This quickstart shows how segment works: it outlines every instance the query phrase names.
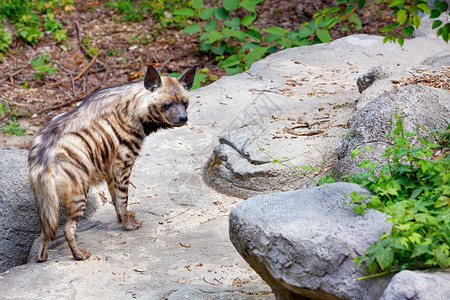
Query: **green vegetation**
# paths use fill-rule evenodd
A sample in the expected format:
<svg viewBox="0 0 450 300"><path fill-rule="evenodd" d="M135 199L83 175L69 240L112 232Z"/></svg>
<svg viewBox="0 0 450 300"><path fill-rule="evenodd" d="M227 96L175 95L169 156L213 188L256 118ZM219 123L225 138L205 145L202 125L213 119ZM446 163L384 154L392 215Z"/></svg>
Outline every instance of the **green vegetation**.
<svg viewBox="0 0 450 300"><path fill-rule="evenodd" d="M173 14L188 17L192 19L191 23L183 30L187 33L197 34L200 42L199 51L212 53L219 64L228 74L232 75L248 69L252 63L269 54L281 49L312 44L329 42L331 37L329 30L340 23L342 30L347 30L351 27L358 30L362 28L361 21L356 11L363 9L366 4L364 0L338 0L336 6L315 13L313 21L299 24L299 29L292 31L276 26L261 29L253 24L258 18L255 6L264 0L223 0L220 5L205 9L203 0L194 0L191 7L187 7L173 11ZM419 0L408 1L402 0L391 0L390 5L394 10L396 22L380 30L385 36L384 42L393 41L403 45L405 37L411 37L415 27L421 26L418 12L428 12L432 18L437 18L449 8L445 1L435 1L436 9L430 10L427 1ZM439 27L438 34L448 43L449 23L443 25L442 21L436 20L433 24L433 28Z"/></svg>
<svg viewBox="0 0 450 300"><path fill-rule="evenodd" d="M229 74L236 74L249 68L252 63L273 52L290 47L330 42L330 29L339 24L341 30L346 31L353 29L360 30L362 26L359 14L366 6L366 0L338 0L335 6L327 8L315 13L312 21L298 24L298 29L292 31L276 26L261 28L255 25L258 18L257 7L263 0L230 0L216 1L216 6L206 7L203 0L182 1L178 0L118 0L105 2L104 6L118 13L121 17L116 21L139 22L151 16L158 24L151 34L154 38L161 31L168 27L182 28L185 33L196 34L199 40L199 50L211 54L221 67ZM44 35L44 31L50 32L53 39L59 42L66 40L68 31L56 16L63 10L70 12L75 9L73 0L0 0L0 54L8 50L12 42L11 32L4 27L5 21L15 27L15 36L31 45L37 44ZM385 37L384 42L393 41L403 45L405 38L411 37L415 27L420 26L419 11L429 14L431 18L437 18L443 14L449 14L447 1L434 1L435 8L431 9L426 0L388 0L389 6L394 9L393 23L379 30ZM436 19L431 27L438 28L437 34L447 42L450 24ZM146 44L150 42L148 34L136 34L131 42ZM99 50L88 46L91 54L95 55ZM84 40L83 44L91 44Z"/></svg>
<svg viewBox="0 0 450 300"><path fill-rule="evenodd" d="M351 194L354 205L354 212L364 215L365 209L370 208L378 210L389 215L388 221L393 224L391 234L383 234L377 242L368 247L365 254L355 260L356 267L365 264L371 273L380 272L381 275L406 269L427 268L448 268L450 264L449 254L450 250L450 153L436 154L438 149L449 146L450 126L439 134L435 132L429 134L435 136L440 143L434 143L418 134L407 132L403 129L403 118L398 115L395 127L389 136L392 141L392 145L388 147L383 156L388 162L383 166L369 160L363 160L358 167L368 170L348 177L348 181L363 185L373 193L369 202L362 202L365 196ZM356 148L352 151L352 157L363 154L360 149ZM370 146L365 149L371 151ZM418 141L414 145L412 141Z"/></svg>
<svg viewBox="0 0 450 300"><path fill-rule="evenodd" d="M38 59L31 59L31 64L33 68L33 69L37 71L33 77L38 78L42 80L44 79L46 74L50 74L55 75L58 69L51 60L51 58L50 54L46 53L39 55Z"/></svg>
<svg viewBox="0 0 450 300"><path fill-rule="evenodd" d="M384 233L378 241L368 247L365 253L359 257L354 257L356 268L363 266L372 274L358 279L357 280L383 275L407 269L450 268L450 148L450 124L446 129L428 132L424 138L422 134L406 132L403 127L403 117L397 115L395 127L389 137L391 144L385 151L383 156L387 163L382 166L378 163L365 158L359 165L364 171L354 175L345 176L342 180L359 184L367 188L373 194L366 200L367 196L354 192L350 194L354 212L363 215L367 209L375 209L388 215L387 221L393 224L391 234ZM335 177L329 175L321 177L317 182L305 172L309 170L319 171L314 167L303 166L293 167L288 164L289 158L277 159L273 157L260 147L256 140L258 148L272 159L274 163L278 163L304 176L320 185L328 183L336 182ZM352 159L364 153L362 149L356 148L351 152ZM372 151L371 146L366 146L365 151ZM436 139L436 143L429 142Z"/></svg>
<svg viewBox="0 0 450 300"><path fill-rule="evenodd" d="M0 120L5 118L9 118L8 119L4 125L0 127L0 130L4 133L8 134L8 136L16 135L19 136L25 136L26 134L26 130L20 126L21 125L17 122L18 116L18 112L16 108L12 107L6 103L0 103Z"/></svg>
<svg viewBox="0 0 450 300"><path fill-rule="evenodd" d="M182 28L186 23L186 19L185 17L172 14L173 11L185 7L189 7L192 3L192 1L173 0L143 0L139 1L129 0L119 0L115 1L107 1L104 5L122 15L120 21L131 22L139 22L151 15L158 24L158 29L161 30L169 26L175 26L178 28Z"/></svg>
<svg viewBox="0 0 450 300"><path fill-rule="evenodd" d="M64 26L56 19L54 13L63 6L65 10L71 10L73 4L73 0L64 0L60 1L54 0L38 0L34 1L28 0L0 0L0 20L2 24L0 24L0 51L3 52L7 49L11 43L11 34L5 29L4 25L5 21L9 21L16 29L16 36L25 42L32 45L37 44L44 35L44 30L50 31L54 39L59 42L67 38L67 30L61 28Z"/></svg>

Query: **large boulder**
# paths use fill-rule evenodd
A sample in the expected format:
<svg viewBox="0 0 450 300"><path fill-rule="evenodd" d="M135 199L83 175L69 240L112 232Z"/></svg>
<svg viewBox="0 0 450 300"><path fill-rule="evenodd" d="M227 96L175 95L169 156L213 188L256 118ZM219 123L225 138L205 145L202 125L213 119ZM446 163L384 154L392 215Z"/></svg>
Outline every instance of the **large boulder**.
<svg viewBox="0 0 450 300"><path fill-rule="evenodd" d="M41 230L36 204L31 188L28 177L28 150L0 148L0 191L0 273L10 268L27 262L31 246L33 245L34 240L38 238ZM86 217L92 214L98 205L98 201L94 200L99 196L89 192L85 216ZM61 205L61 224L67 218L67 214L63 205Z"/></svg>
<svg viewBox="0 0 450 300"><path fill-rule="evenodd" d="M28 178L28 168L27 161L28 151L16 149L6 149L0 148L0 189L0 273L7 269L26 262L29 250L31 245L41 230L36 206L33 194L31 190Z"/></svg>
<svg viewBox="0 0 450 300"><path fill-rule="evenodd" d="M405 300L409 299L426 300L443 300L450 299L450 270L437 270L415 271L405 270L400 272L394 276L380 299L381 300Z"/></svg>
<svg viewBox="0 0 450 300"><path fill-rule="evenodd" d="M391 224L386 222L385 215L377 211L367 210L364 216L354 214L351 205L343 207L346 202L351 201L349 195L354 191L362 194L369 195L368 191L355 184L337 183L323 186L288 192L282 192L252 197L231 210L229 220L230 224L229 231L231 240L236 249L250 265L271 287L277 299L376 299L380 297L389 281L389 276L380 278L357 281L352 280L363 275L355 269L352 255L361 255L371 243L375 242L383 232L390 232Z"/></svg>
<svg viewBox="0 0 450 300"><path fill-rule="evenodd" d="M338 177L348 173L353 174L360 171L358 164L362 158L358 157L351 159L351 150L358 148L364 151L365 146L371 146L373 150L364 152L364 158L375 161L382 162L381 155L390 143L387 133L391 133L393 125L397 118L396 114L404 116L403 125L406 131L423 133L423 132L446 128L449 124L450 106L450 94L447 90L421 85L406 85L387 92L377 97L356 114L349 122L348 131L336 152L338 161L330 171Z"/></svg>

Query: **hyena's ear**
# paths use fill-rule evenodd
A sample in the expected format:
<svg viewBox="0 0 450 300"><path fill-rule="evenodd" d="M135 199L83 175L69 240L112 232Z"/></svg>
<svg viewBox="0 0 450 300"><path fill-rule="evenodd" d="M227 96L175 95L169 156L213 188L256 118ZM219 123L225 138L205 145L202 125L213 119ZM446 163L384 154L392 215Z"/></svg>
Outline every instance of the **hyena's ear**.
<svg viewBox="0 0 450 300"><path fill-rule="evenodd" d="M182 74L178 79L179 82L183 85L186 90L188 90L193 86L196 72L196 70L198 66L196 65L194 65Z"/></svg>
<svg viewBox="0 0 450 300"><path fill-rule="evenodd" d="M154 91L161 86L162 83L161 78L157 71L152 65L148 65L146 73L144 79L144 87L148 90L152 92Z"/></svg>

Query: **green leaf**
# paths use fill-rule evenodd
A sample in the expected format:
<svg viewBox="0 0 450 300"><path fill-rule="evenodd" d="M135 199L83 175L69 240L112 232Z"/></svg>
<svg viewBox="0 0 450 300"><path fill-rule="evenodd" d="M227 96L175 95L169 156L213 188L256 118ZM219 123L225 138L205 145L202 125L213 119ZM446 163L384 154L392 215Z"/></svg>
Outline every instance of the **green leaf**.
<svg viewBox="0 0 450 300"><path fill-rule="evenodd" d="M351 153L351 157L353 160L353 158L361 153L361 150L358 148L356 148L352 150Z"/></svg>
<svg viewBox="0 0 450 300"><path fill-rule="evenodd" d="M240 5L240 6L253 13L256 13L255 9L255 5L256 5L263 1L264 0L243 0Z"/></svg>
<svg viewBox="0 0 450 300"><path fill-rule="evenodd" d="M222 62L220 65L223 68L227 68L235 66L240 64L240 56L239 58L238 54L233 54L235 55L232 55Z"/></svg>
<svg viewBox="0 0 450 300"><path fill-rule="evenodd" d="M223 0L223 7L228 11L232 11L237 9L239 5L239 0Z"/></svg>
<svg viewBox="0 0 450 300"><path fill-rule="evenodd" d="M414 15L412 21L413 25L416 26L417 29L419 27L421 23L421 19L420 19L419 15Z"/></svg>
<svg viewBox="0 0 450 300"><path fill-rule="evenodd" d="M292 46L292 41L289 39L285 37L282 37L280 41L278 43L284 47L285 49L293 47Z"/></svg>
<svg viewBox="0 0 450 300"><path fill-rule="evenodd" d="M262 58L267 51L268 49L268 47L256 47L258 48L254 48L250 51L249 51L245 57L245 59L247 67L249 67L256 61Z"/></svg>
<svg viewBox="0 0 450 300"><path fill-rule="evenodd" d="M203 5L203 0L193 0L192 6L194 9L198 9L202 7Z"/></svg>
<svg viewBox="0 0 450 300"><path fill-rule="evenodd" d="M238 17L234 17L230 20L225 20L224 23L227 27L237 30L239 27L241 23L241 19Z"/></svg>
<svg viewBox="0 0 450 300"><path fill-rule="evenodd" d="M310 36L315 33L315 29L313 29L306 25L304 27L303 24L298 32L298 39L302 39Z"/></svg>
<svg viewBox="0 0 450 300"><path fill-rule="evenodd" d="M419 234L415 232L411 234L408 238L413 244L419 244L421 240L422 236Z"/></svg>
<svg viewBox="0 0 450 300"><path fill-rule="evenodd" d="M257 18L257 14L248 14L250 15L246 15L241 21L241 25L245 26L246 27L253 23L256 19Z"/></svg>
<svg viewBox="0 0 450 300"><path fill-rule="evenodd" d="M233 37L242 42L245 41L246 35L244 32L227 28L223 28L222 33L223 35L227 35L228 36Z"/></svg>
<svg viewBox="0 0 450 300"><path fill-rule="evenodd" d="M392 265L393 260L394 256L392 249L389 244L385 243L384 244L385 240L380 243L376 243L373 252L375 258L381 269L383 269L387 268Z"/></svg>
<svg viewBox="0 0 450 300"><path fill-rule="evenodd" d="M404 38L402 37L398 37L397 39L397 43L398 42L400 46L403 46L404 42Z"/></svg>
<svg viewBox="0 0 450 300"><path fill-rule="evenodd" d="M360 0L358 1L358 5L359 9L361 9L365 6L365 2L367 1L364 0Z"/></svg>
<svg viewBox="0 0 450 300"><path fill-rule="evenodd" d="M405 10L404 9L400 9L397 13L397 20L400 25L404 24L407 21L409 13Z"/></svg>
<svg viewBox="0 0 450 300"><path fill-rule="evenodd" d="M429 6L427 5L429 4L424 3L420 3L415 6L420 9L420 10L425 12L429 14L430 12L431 11Z"/></svg>
<svg viewBox="0 0 450 300"><path fill-rule="evenodd" d="M326 29L317 29L316 32L316 34L319 39L322 43L327 43L329 42L331 37L330 36L329 31Z"/></svg>
<svg viewBox="0 0 450 300"><path fill-rule="evenodd" d="M389 7L401 6L404 5L405 1L406 0L392 0L389 5Z"/></svg>
<svg viewBox="0 0 450 300"><path fill-rule="evenodd" d="M206 31L210 31L216 28L217 28L217 21L213 19L210 20L206 23L204 28Z"/></svg>
<svg viewBox="0 0 450 300"><path fill-rule="evenodd" d="M253 39L257 41L260 41L262 37L260 33L254 30L248 30L244 32L246 33L246 35Z"/></svg>
<svg viewBox="0 0 450 300"><path fill-rule="evenodd" d="M450 206L450 198L446 196L442 195L436 201L434 205L435 208L438 208L446 206Z"/></svg>
<svg viewBox="0 0 450 300"><path fill-rule="evenodd" d="M211 45L212 44L216 41L220 39L221 39L222 35L221 33L215 30L211 30L209 33L208 41Z"/></svg>
<svg viewBox="0 0 450 300"><path fill-rule="evenodd" d="M226 48L225 43L221 43L221 45L217 46L210 46L210 49L209 50L213 53L217 55L223 55L225 52Z"/></svg>
<svg viewBox="0 0 450 300"><path fill-rule="evenodd" d="M196 73L194 80L194 82L192 88L189 90L194 90L201 87L201 85L202 81L206 79L208 76L207 74L203 73Z"/></svg>
<svg viewBox="0 0 450 300"><path fill-rule="evenodd" d="M175 15L186 16L191 17L195 16L195 11L193 9L187 8L180 8L182 9L178 9L174 10L172 14Z"/></svg>
<svg viewBox="0 0 450 300"><path fill-rule="evenodd" d="M217 7L217 9L215 9L214 14L215 17L220 20L224 20L224 19L228 18L229 14L227 10L226 10L222 7Z"/></svg>
<svg viewBox="0 0 450 300"><path fill-rule="evenodd" d="M244 49L252 49L258 47L262 46L261 45L257 43L253 42L248 42L242 45L243 50Z"/></svg>
<svg viewBox="0 0 450 300"><path fill-rule="evenodd" d="M435 7L439 9L440 13L441 11L442 13L447 11L448 7L448 5L446 1L435 1L434 3Z"/></svg>
<svg viewBox="0 0 450 300"><path fill-rule="evenodd" d="M436 9L432 9L434 10L431 10L430 14L430 18L438 18L441 14L442 13L438 10Z"/></svg>
<svg viewBox="0 0 450 300"><path fill-rule="evenodd" d="M263 31L267 33L276 35L281 36L282 36L286 35L288 31L282 28L277 26L272 26L274 27L269 27L263 30Z"/></svg>
<svg viewBox="0 0 450 300"><path fill-rule="evenodd" d="M243 66L239 65L237 66L235 66L231 68L225 68L225 72L226 71L228 75L234 75L240 73L244 71Z"/></svg>
<svg viewBox="0 0 450 300"><path fill-rule="evenodd" d="M403 33L407 36L412 36L412 35L414 31L414 27L412 26L406 26L408 27L404 27L402 30Z"/></svg>
<svg viewBox="0 0 450 300"><path fill-rule="evenodd" d="M197 24L192 24L187 26L186 26L184 30L183 31L183 32L193 34L193 33L197 33L201 31L201 26Z"/></svg>
<svg viewBox="0 0 450 300"><path fill-rule="evenodd" d="M282 37L276 34L270 34L266 36L264 40L267 43L271 43L280 39Z"/></svg>
<svg viewBox="0 0 450 300"><path fill-rule="evenodd" d="M411 259L412 258L425 254L432 254L432 251L430 251L431 247L430 246L432 245L428 244L418 244L414 246L413 251L411 255Z"/></svg>
<svg viewBox="0 0 450 300"><path fill-rule="evenodd" d="M216 8L209 8L204 10L199 13L199 16L202 20L206 20L211 18L215 12L216 10Z"/></svg>

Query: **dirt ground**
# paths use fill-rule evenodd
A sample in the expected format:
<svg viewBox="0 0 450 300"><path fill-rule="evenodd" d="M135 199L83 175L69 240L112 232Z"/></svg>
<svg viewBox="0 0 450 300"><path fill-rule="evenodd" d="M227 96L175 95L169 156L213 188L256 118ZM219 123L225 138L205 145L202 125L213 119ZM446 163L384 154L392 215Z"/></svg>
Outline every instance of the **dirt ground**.
<svg viewBox="0 0 450 300"><path fill-rule="evenodd" d="M151 16L139 22L126 23L117 21L121 17L103 5L105 1L95 1L99 3L93 10L91 1L77 1L76 10L71 13L62 11L56 15L68 30L68 40L59 43L51 39L48 32L38 45L32 47L15 38L10 50L5 54L0 66L0 102L16 108L20 116L19 123L26 131L26 136L10 136L0 131L0 147L10 147L28 149L33 138L42 126L49 122L54 116L74 108L76 103L92 92L103 87L124 83L138 79L144 75L145 66L152 63L163 74L174 72L181 72L191 65L197 64L202 68L206 68L211 79L219 78L226 74L214 61L214 57L198 51L198 42L194 35L187 34L174 27L162 29L155 35L151 34L157 25ZM298 29L300 23L310 20L314 12L331 5L334 1L306 1L302 0L288 1L266 0L257 7L258 16L257 25L261 28L272 26L279 26L292 30ZM379 34L379 29L391 21L390 12L386 6L376 6L368 3L361 17L363 28L357 33ZM35 72L29 61L43 53L49 53L58 68L56 75L47 74L44 79L33 78ZM98 57L94 58L83 45L82 41L89 41L92 46L99 49ZM338 28L331 31L332 40L355 32L342 32ZM0 126L4 125L7 120L6 115L0 117Z"/></svg>

